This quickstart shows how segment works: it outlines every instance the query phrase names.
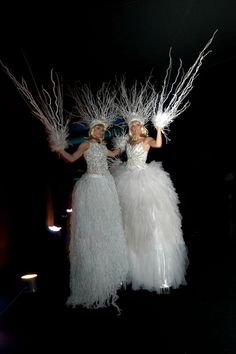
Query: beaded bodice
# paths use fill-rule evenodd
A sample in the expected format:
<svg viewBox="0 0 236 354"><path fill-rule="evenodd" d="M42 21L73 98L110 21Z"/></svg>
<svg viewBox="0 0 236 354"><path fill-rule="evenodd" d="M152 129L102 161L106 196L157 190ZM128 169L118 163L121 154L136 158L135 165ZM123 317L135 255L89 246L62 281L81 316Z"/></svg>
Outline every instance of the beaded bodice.
<svg viewBox="0 0 236 354"><path fill-rule="evenodd" d="M87 173L91 174L95 174L104 175L108 173L107 154L107 147L104 145L94 142L90 142L90 145L88 149L84 154L86 160L87 166Z"/></svg>
<svg viewBox="0 0 236 354"><path fill-rule="evenodd" d="M138 144L132 145L128 143L126 149L128 161L127 159L127 165L128 167L145 168L148 152L144 150L143 146L143 142L141 142Z"/></svg>

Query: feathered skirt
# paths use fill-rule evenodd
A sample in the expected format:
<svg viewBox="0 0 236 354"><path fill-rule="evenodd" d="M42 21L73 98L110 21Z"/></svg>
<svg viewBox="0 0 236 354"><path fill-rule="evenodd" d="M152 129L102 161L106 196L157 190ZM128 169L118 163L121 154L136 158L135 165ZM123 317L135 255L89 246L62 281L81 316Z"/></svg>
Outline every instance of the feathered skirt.
<svg viewBox="0 0 236 354"><path fill-rule="evenodd" d="M114 180L110 174L104 175L94 175L85 173L76 183L73 191L71 225L69 247L70 273L70 295L66 304L72 306L81 305L87 308L94 308L105 307L116 303L118 289L126 283L128 270L127 248L123 230L121 212Z"/></svg>
<svg viewBox="0 0 236 354"><path fill-rule="evenodd" d="M178 206L179 202L178 196L168 173L162 167L161 163L152 161L152 163L146 164L144 168L129 167L124 163L115 168L112 173L115 179L121 207L123 216L123 221L125 236L127 241L129 264L129 280L135 290L141 288L160 293L167 288L176 288L182 285L186 284L185 276L188 263L187 249L183 238L181 224L181 217Z"/></svg>

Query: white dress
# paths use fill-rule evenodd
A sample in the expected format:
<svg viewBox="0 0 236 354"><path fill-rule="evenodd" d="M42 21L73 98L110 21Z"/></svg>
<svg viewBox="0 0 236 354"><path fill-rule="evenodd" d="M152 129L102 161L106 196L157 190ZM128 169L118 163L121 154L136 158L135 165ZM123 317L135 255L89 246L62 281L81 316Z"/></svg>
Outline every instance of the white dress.
<svg viewBox="0 0 236 354"><path fill-rule="evenodd" d="M69 248L70 272L70 295L67 301L67 305L75 306L80 305L87 308L96 308L108 306L112 304L116 306L117 294L117 290L126 283L128 270L127 248L123 230L121 213L115 183L113 178L108 170L107 159L107 150L106 146L96 143L90 143L90 148L84 153L87 164L87 171L76 183L73 191L71 225L71 232Z"/></svg>
<svg viewBox="0 0 236 354"><path fill-rule="evenodd" d="M141 288L160 293L165 289L178 287L182 284L186 284L185 277L188 262L187 249L183 238L181 224L181 217L178 206L179 199L169 175L162 167L161 163L153 161L149 164L146 163L147 153L143 147L143 142L135 145L127 144L126 150L128 160L124 163L114 169L113 173L115 178L123 216L124 230L128 248L129 267L129 280L132 284L132 288L136 290Z"/></svg>

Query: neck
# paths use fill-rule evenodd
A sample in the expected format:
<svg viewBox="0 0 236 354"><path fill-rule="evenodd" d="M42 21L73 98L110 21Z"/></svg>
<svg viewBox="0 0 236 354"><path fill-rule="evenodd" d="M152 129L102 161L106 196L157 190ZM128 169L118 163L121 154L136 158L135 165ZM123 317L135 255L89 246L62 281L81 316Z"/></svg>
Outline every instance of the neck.
<svg viewBox="0 0 236 354"><path fill-rule="evenodd" d="M95 142L102 143L102 139L100 138L95 137L91 137L89 140L93 142Z"/></svg>
<svg viewBox="0 0 236 354"><path fill-rule="evenodd" d="M136 141L140 140L141 136L136 136L138 135L134 136L130 139L133 141Z"/></svg>

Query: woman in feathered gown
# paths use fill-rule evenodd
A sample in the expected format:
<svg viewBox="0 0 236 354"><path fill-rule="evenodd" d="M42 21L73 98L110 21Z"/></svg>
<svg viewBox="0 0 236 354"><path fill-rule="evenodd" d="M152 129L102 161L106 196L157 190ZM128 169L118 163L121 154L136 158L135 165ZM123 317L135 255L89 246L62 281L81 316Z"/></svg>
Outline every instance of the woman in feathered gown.
<svg viewBox="0 0 236 354"><path fill-rule="evenodd" d="M87 171L75 184L72 197L72 209L69 250L70 272L70 295L66 304L74 307L78 305L88 308L99 308L113 305L117 307L118 290L126 284L128 271L127 247L123 229L121 211L114 179L108 169L107 158L116 156L120 150L109 151L105 145L103 139L104 130L111 124L114 115L113 110L113 102L115 95L107 85L103 85L94 97L89 87L84 87L74 94L79 113L89 127L89 139L81 144L72 155L63 149L58 152L66 161L73 162L83 156L87 163Z"/></svg>
<svg viewBox="0 0 236 354"><path fill-rule="evenodd" d="M126 146L127 157L127 161L117 167L113 171L122 210L125 236L127 241L128 248L129 268L129 280L134 290L142 288L160 293L170 288L177 288L181 285L186 284L185 277L188 262L187 249L183 238L181 226L181 217L178 206L179 199L169 175L162 167L161 163L153 161L149 164L146 163L148 152L150 148L159 148L162 144L162 133L158 128L156 140L146 135L147 131L139 118L134 116L134 119L130 121L129 128L130 138Z"/></svg>
<svg viewBox="0 0 236 354"><path fill-rule="evenodd" d="M118 297L117 292L120 287L126 283L128 267L126 244L123 231L121 212L114 180L109 171L108 172L107 156L111 156L112 152L108 150L104 144L98 142L105 129L102 125L97 125L93 127L93 138L81 144L76 152L72 155L62 150L60 152L63 158L71 162L75 161L83 154L87 163L87 171L76 183L73 190L72 207L71 228L69 249L70 269L70 295L66 304L74 306L81 305L88 308L97 308L107 306L111 304L115 305Z"/></svg>

